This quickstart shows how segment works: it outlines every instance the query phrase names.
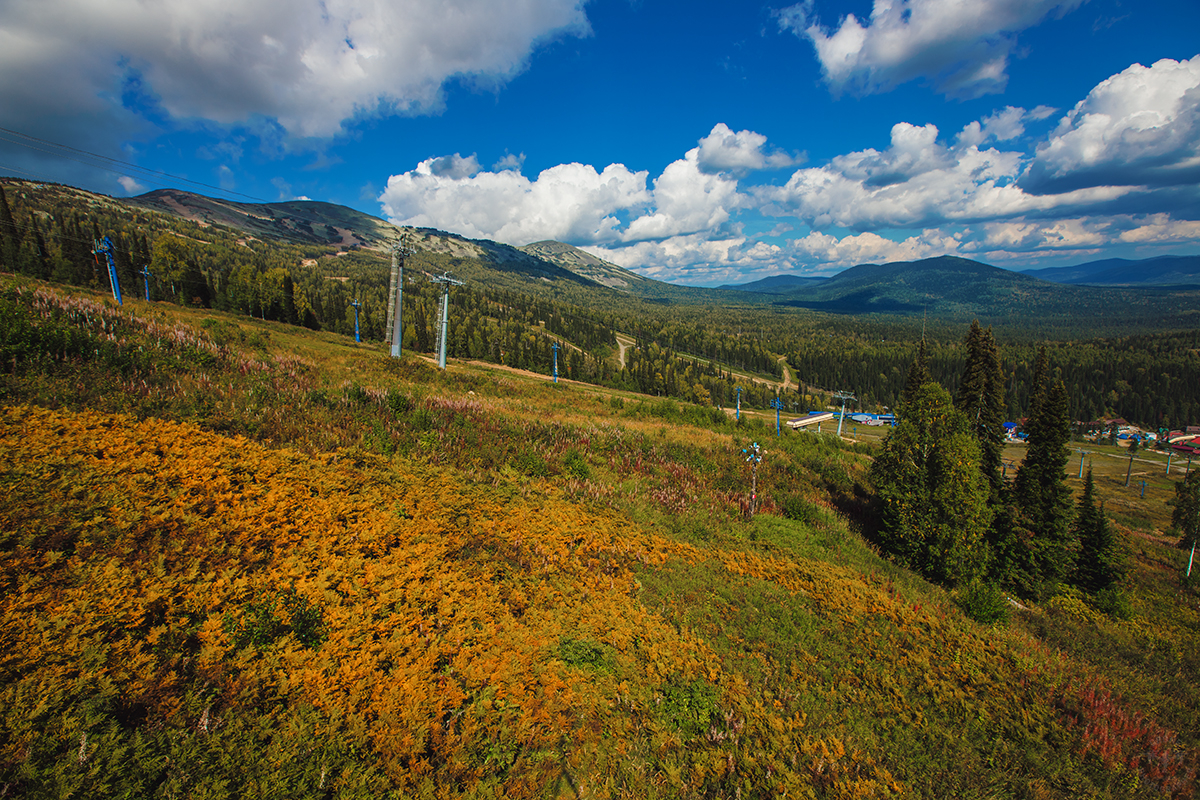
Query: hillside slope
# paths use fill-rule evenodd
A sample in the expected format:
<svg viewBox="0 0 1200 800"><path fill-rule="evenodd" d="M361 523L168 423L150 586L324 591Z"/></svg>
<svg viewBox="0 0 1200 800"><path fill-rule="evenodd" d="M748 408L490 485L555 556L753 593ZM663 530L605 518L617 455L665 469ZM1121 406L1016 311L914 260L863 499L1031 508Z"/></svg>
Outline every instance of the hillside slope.
<svg viewBox="0 0 1200 800"><path fill-rule="evenodd" d="M553 263L598 283L615 289L626 290L647 285L650 280L623 268L600 259L585 251L567 244L548 240L525 245L518 249L544 260Z"/></svg>
<svg viewBox="0 0 1200 800"><path fill-rule="evenodd" d="M1034 610L1014 629L978 625L960 614L950 595L879 559L836 509L858 514L865 458L831 439L798 434L776 439L699 408L622 392L605 393L457 364L442 374L418 359L392 360L347 338L209 311L130 301L121 309L94 293L3 278L0 310L0 584L0 781L18 794L248 796L266 787L285 796L728 797L1188 797L1195 786L1197 610L1162 587L1130 622L1097 619L1078 599ZM1029 633L1035 622L1081 637L1103 632L1105 662L1046 646ZM749 479L741 450L754 438L766 443L758 480L763 512L744 522L737 511Z"/></svg>
<svg viewBox="0 0 1200 800"><path fill-rule="evenodd" d="M295 201L259 204L249 204L215 199L182 190L160 189L122 201L128 205L156 211L207 225L219 225L243 231L252 236L296 243L329 245L342 248L365 247L380 249L388 247L399 238L396 227L385 221L340 205L315 201Z"/></svg>

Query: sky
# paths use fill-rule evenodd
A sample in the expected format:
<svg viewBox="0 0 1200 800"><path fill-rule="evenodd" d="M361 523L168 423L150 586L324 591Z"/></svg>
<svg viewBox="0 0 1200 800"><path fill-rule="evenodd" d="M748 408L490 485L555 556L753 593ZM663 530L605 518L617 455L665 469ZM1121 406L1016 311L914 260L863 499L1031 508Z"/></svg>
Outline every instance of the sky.
<svg viewBox="0 0 1200 800"><path fill-rule="evenodd" d="M745 282L776 274L829 275L854 265L955 255L1018 270L1120 258L1200 253L1200 3L1195 0L814 0L769 3L687 0L0 0L0 175L61 182L123 198L170 186L246 203L306 199L340 203L392 221L513 244L560 240L652 278L696 287Z"/></svg>

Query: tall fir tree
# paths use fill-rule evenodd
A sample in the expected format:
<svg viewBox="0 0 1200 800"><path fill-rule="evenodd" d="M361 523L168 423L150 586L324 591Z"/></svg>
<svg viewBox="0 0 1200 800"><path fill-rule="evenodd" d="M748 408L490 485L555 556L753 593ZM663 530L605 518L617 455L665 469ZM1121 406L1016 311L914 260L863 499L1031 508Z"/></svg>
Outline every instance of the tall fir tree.
<svg viewBox="0 0 1200 800"><path fill-rule="evenodd" d="M18 268L18 256L22 237L17 227L3 187L0 185L0 269L16 272Z"/></svg>
<svg viewBox="0 0 1200 800"><path fill-rule="evenodd" d="M1024 422L1024 430L1027 435L1027 443L1035 435L1046 403L1049 367L1046 348L1042 346L1039 350L1034 367L1034 374L1030 386L1030 391L1026 416ZM1019 469L1014 479L1012 497L1017 503L1029 505L1035 502L1038 494L1037 477L1033 470L1025 470ZM1028 462L1028 451L1024 463Z"/></svg>
<svg viewBox="0 0 1200 800"><path fill-rule="evenodd" d="M980 469L990 484L994 505L999 503L1003 484L1001 468L1004 437L1004 378L997 347L991 328L983 330L976 319L972 324L965 341L967 353L962 378L955 400L955 406L964 414L980 447Z"/></svg>
<svg viewBox="0 0 1200 800"><path fill-rule="evenodd" d="M928 362L926 341L923 334L918 352L909 369L903 394L902 401L905 406L912 402L918 390L926 383L930 382L932 378L928 366Z"/></svg>
<svg viewBox="0 0 1200 800"><path fill-rule="evenodd" d="M1092 593L1100 592L1119 583L1125 574L1124 560L1117 537L1101 506L1097 507L1092 470L1089 466L1086 475L1083 493L1078 503L1073 532L1080 546L1071 582L1080 589Z"/></svg>
<svg viewBox="0 0 1200 800"><path fill-rule="evenodd" d="M1029 435L1026 455L1018 471L1011 497L1013 505L1009 512L1020 551L1012 554L1019 560L1020 588L1031 595L1043 596L1053 592L1057 584L1070 574L1075 546L1071 525L1073 514L1070 488L1065 483L1071 425L1067 390L1061 380L1055 380L1049 388L1035 387L1035 402L1026 426Z"/></svg>
<svg viewBox="0 0 1200 800"><path fill-rule="evenodd" d="M53 279L80 285L86 284L91 280L93 260L90 247L86 240L77 214L73 213L59 221L58 237L61 258Z"/></svg>
<svg viewBox="0 0 1200 800"><path fill-rule="evenodd" d="M30 214L30 235L29 239L32 247L32 254L28 273L40 279L50 279L52 270L50 253L40 225L38 223L36 214Z"/></svg>
<svg viewBox="0 0 1200 800"><path fill-rule="evenodd" d="M1176 494L1172 518L1172 526L1180 536L1179 548L1191 548L1200 536L1200 469L1196 472L1188 472L1183 480L1175 485Z"/></svg>
<svg viewBox="0 0 1200 800"><path fill-rule="evenodd" d="M979 449L965 417L954 408L949 393L935 382L929 381L915 391L900 421L889 434L871 468L871 478L880 500L881 536L884 548L906 565L933 581L952 585L969 582L984 572L989 557L985 538L992 512L988 505L989 485L978 468Z"/></svg>

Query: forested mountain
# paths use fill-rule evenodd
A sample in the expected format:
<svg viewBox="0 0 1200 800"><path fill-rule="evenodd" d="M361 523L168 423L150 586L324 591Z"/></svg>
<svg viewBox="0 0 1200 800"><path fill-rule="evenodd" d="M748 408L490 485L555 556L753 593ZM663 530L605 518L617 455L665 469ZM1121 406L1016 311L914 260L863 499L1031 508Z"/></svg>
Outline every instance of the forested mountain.
<svg viewBox="0 0 1200 800"><path fill-rule="evenodd" d="M564 245L546 242L522 249L428 229L409 229L414 249L405 266L402 347L428 354L436 349L442 290L428 278L449 272L466 283L451 294L448 357L480 359L550 374L557 341L560 376L719 406L730 406L740 386L743 405L765 407L782 389L783 359L791 365L789 409L824 408L831 390L852 390L863 408L895 407L919 338L927 335L932 375L953 392L962 366L961 339L974 309L984 325L994 325L1007 379L1007 416L1024 416L1034 347L1049 339L1051 363L1071 388L1072 414L1085 421L1113 414L1148 425L1200 422L1200 371L1194 322L1199 304L1194 293L1059 286L959 258L859 267L790 296L679 287L637 277ZM356 319L363 339L384 344L391 251L399 230L371 216L319 202L249 207L164 191L126 202L62 186L6 179L0 213L0 269L108 291L107 271L91 252L94 240L112 237L118 278L125 295L231 311L353 336ZM613 288L596 281L630 276L625 287ZM148 196L167 210L151 209Z"/></svg>
<svg viewBox="0 0 1200 800"><path fill-rule="evenodd" d="M780 274L771 276L755 281L743 284L728 284L716 287L720 289L773 294L786 294L793 291L812 288L828 280L824 277L809 277L787 274Z"/></svg>
<svg viewBox="0 0 1200 800"><path fill-rule="evenodd" d="M1200 285L1200 256L1165 256L1144 260L1111 259L1089 262L1074 266L1023 271L1023 274L1058 283L1081 285L1106 286L1133 286L1137 285L1188 286Z"/></svg>
<svg viewBox="0 0 1200 800"><path fill-rule="evenodd" d="M947 256L917 261L861 265L849 269L816 286L794 289L780 305L851 314L873 313L927 315L967 322L977 317L991 324L1016 327L1068 323L1078 332L1108 333L1134 326L1189 327L1195 324L1200 306L1200 290L1176 291L1160 288L1104 288L1061 285L962 258Z"/></svg>

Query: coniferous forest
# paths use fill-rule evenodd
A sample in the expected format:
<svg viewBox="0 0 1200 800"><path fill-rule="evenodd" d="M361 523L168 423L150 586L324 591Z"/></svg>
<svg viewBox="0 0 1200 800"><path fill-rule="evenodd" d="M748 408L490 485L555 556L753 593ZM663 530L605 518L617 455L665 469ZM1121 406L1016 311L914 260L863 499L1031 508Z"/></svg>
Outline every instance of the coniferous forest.
<svg viewBox="0 0 1200 800"><path fill-rule="evenodd" d="M784 360L793 374L784 405L792 413L826 406L833 391L854 392L859 410L895 410L899 405L908 369L924 330L930 374L954 393L963 367L962 324L897 317L848 318L838 315L788 312L764 303L747 303L743 292L727 305L712 307L710 292L703 301L648 302L576 283L520 280L471 259L418 249L410 258L405 289L403 347L419 352L434 353L440 322L441 292L427 277L448 271L468 278L467 285L453 291L447 347L449 357L478 359L548 374L553 370L552 344L561 342L559 372L562 377L721 407L732 405L739 386L743 404L764 409L781 389ZM356 299L362 338L381 343L385 337L390 256L384 251L258 240L233 230L198 224L63 187L9 181L0 209L4 268L35 277L95 288L108 286L107 272L92 252L92 242L111 236L121 291L172 303L218 309L346 335L354 334ZM1069 416L1083 423L1117 416L1150 429L1177 428L1200 421L1200 334L1197 329L1154 331L1139 323L1122 336L1094 339L1084 318L1071 339L1030 339L1028 330L996 327L996 340L1005 383L1003 416L1012 421L1028 416L1032 404L1037 350L1045 345L1051 368L1067 388ZM630 348L618 346L618 333L634 340Z"/></svg>

